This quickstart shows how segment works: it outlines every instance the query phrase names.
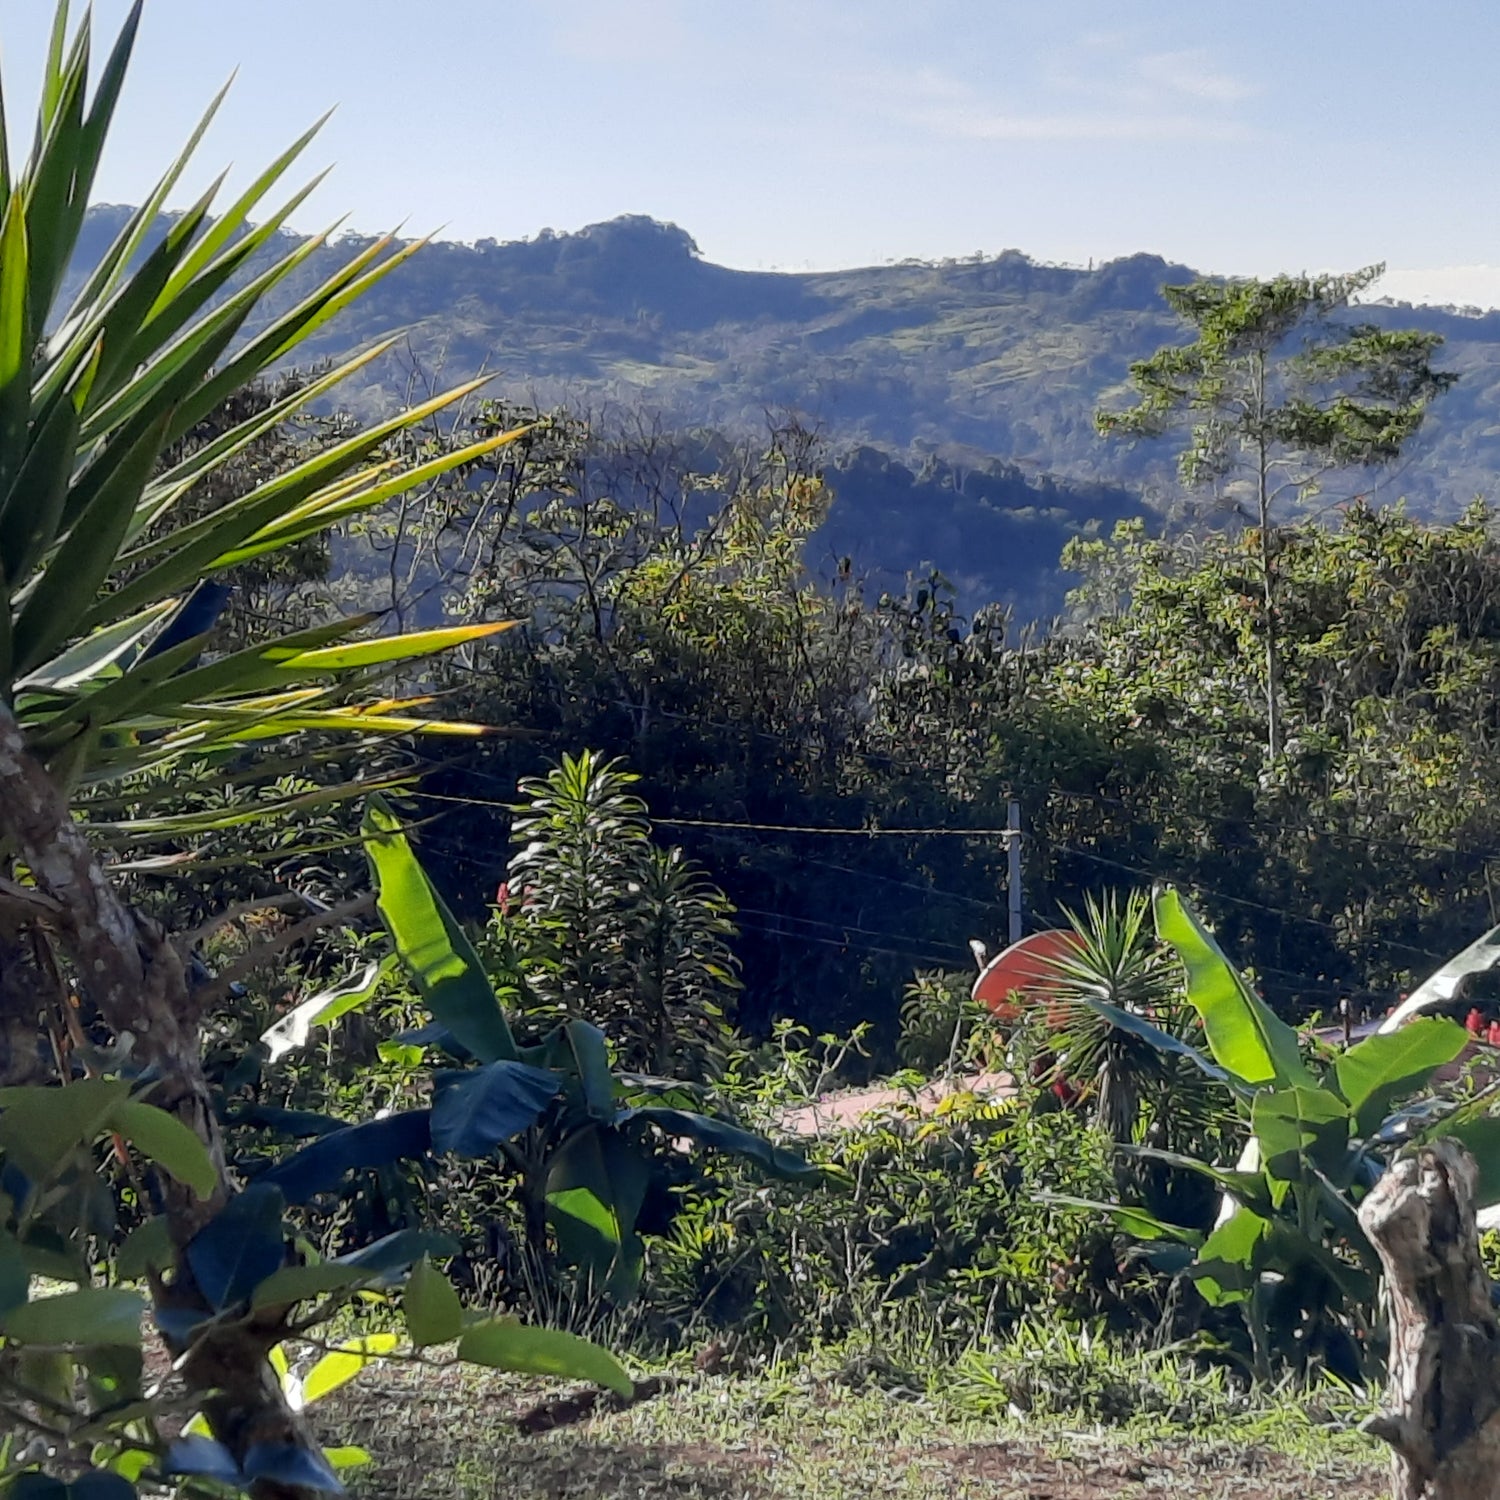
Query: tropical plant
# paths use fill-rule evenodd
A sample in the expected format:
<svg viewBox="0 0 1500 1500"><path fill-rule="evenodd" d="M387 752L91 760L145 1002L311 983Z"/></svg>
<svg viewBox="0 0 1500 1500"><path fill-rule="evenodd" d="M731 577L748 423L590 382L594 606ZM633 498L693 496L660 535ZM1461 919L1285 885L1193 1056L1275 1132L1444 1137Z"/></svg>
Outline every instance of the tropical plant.
<svg viewBox="0 0 1500 1500"><path fill-rule="evenodd" d="M1196 1016L1183 994L1181 967L1152 933L1150 895L1137 889L1121 899L1114 890L1097 897L1086 893L1083 913L1065 912L1076 940L1068 951L1047 959L1040 997L1052 1061L1046 1081L1067 1084L1093 1112L1096 1124L1114 1140L1127 1143L1145 1142L1175 1150L1194 1149L1211 1134L1214 1114L1212 1089L1201 1072L1182 1056L1160 1050L1152 1041L1110 1019L1116 1011L1146 1019L1184 1041L1194 1037Z"/></svg>
<svg viewBox="0 0 1500 1500"><path fill-rule="evenodd" d="M1166 1222L1142 1210L1117 1205L1108 1209L1123 1230L1153 1245L1157 1262L1179 1268L1211 1306L1238 1308L1250 1338L1249 1367L1263 1381L1285 1367L1303 1378L1322 1366L1345 1378L1367 1379L1379 1364L1374 1338L1373 1299L1380 1267L1353 1211L1399 1144L1436 1133L1457 1133L1485 1159L1492 1157L1496 1123L1483 1117L1484 1099L1446 1110L1430 1099L1403 1109L1401 1103L1428 1088L1435 1072L1455 1059L1469 1040L1463 1027L1443 1019L1422 1019L1390 1034L1377 1034L1323 1060L1304 1055L1295 1032L1264 1005L1175 890L1161 888L1154 900L1157 934L1175 949L1186 972L1186 996L1201 1020L1206 1051L1142 1017L1098 999L1084 1002L1163 1053L1185 1059L1228 1093L1250 1141L1234 1168L1148 1145L1125 1147L1126 1152L1206 1177L1226 1195L1218 1224L1208 1233ZM1492 1169L1481 1184L1482 1205L1500 1196Z"/></svg>
<svg viewBox="0 0 1500 1500"><path fill-rule="evenodd" d="M505 898L494 915L511 989L530 1011L592 1022L608 1034L622 1065L641 1071L700 1078L717 1071L730 1038L725 1013L739 988L738 963L727 941L735 934L728 900L679 849L663 849L652 842L646 804L629 789L639 778L587 749L575 757L566 755L545 776L522 780L511 838L517 849L508 866Z"/></svg>
<svg viewBox="0 0 1500 1500"><path fill-rule="evenodd" d="M804 1184L821 1183L830 1173L731 1121L690 1108L699 1091L676 1081L613 1071L606 1034L597 1026L576 1016L533 1038L525 1033L526 1014L508 1015L475 949L420 866L394 813L378 796L367 805L363 832L383 918L397 954L433 1019L421 1038L460 1064L435 1071L431 1106L352 1126L319 1139L260 1178L300 1202L337 1188L348 1171L423 1155L430 1149L501 1165L512 1175L522 1209L527 1271L535 1283L548 1283L557 1259L579 1269L590 1305L627 1303L635 1296L645 1264L640 1225L647 1195L685 1141L743 1156L763 1173Z"/></svg>
<svg viewBox="0 0 1500 1500"><path fill-rule="evenodd" d="M0 138L0 1003L4 1198L0 1202L0 1257L7 1269L0 1396L9 1428L37 1439L4 1449L13 1491L124 1493L145 1473L205 1476L271 1496L299 1496L339 1485L274 1373L271 1351L365 1286L399 1280L429 1245L410 1238L361 1248L337 1264L301 1263L273 1184L236 1191L200 1051L204 998L171 935L127 905L94 847L107 828L75 820L74 806L103 786L134 787L143 771L224 772L227 759L294 735L474 729L423 721L417 703L348 699L372 671L493 635L500 623L381 639L360 615L213 655L221 576L282 551L512 439L503 432L431 458L392 459L387 443L471 390L468 386L320 448L235 498L203 508L216 476L267 433L390 346L380 346L243 415L207 442L174 447L418 248L386 238L353 250L327 278L275 312L270 303L328 239L317 235L270 262L262 253L311 189L300 188L252 229L248 221L312 139L306 133L215 218L212 190L177 217L161 216L220 100L102 258L65 294L90 193L137 35L140 2L96 71L88 16L70 37L69 5L60 0L42 80L34 145L19 162ZM141 1379L141 1298L121 1281L143 1274L183 1399L199 1408L211 1434L168 1446L157 1421L170 1407ZM102 1132L144 1226L132 1256L104 1254L111 1230L93 1149ZM532 1331L465 1331L466 1358L544 1360ZM220 812L219 826L286 811L295 793ZM37 1270L77 1290L32 1298ZM196 808L179 825L185 833L206 825ZM445 1315L442 1338L462 1331Z"/></svg>

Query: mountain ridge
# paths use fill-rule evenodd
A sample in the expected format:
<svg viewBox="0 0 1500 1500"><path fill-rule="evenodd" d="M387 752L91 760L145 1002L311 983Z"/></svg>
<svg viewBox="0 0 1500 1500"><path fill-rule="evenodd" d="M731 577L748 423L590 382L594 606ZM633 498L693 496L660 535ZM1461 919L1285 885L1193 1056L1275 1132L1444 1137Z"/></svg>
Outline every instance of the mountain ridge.
<svg viewBox="0 0 1500 1500"><path fill-rule="evenodd" d="M404 353L362 373L342 395L362 415L397 405L415 378L446 383L491 370L494 395L585 410L645 406L671 424L737 433L762 429L767 410L795 410L823 430L836 461L862 449L878 449L913 473L911 504L927 506L927 515L902 526L890 495L875 507L857 478L880 466L858 462L844 478L829 535L865 544L865 560L888 573L929 562L968 579L967 591L1002 587L1014 559L962 531L981 514L952 483L916 492L915 474L933 462L1006 474L1005 502L989 508L1049 515L1046 547L1087 524L1130 514L1182 517L1171 444L1107 444L1094 433L1092 412L1122 389L1130 363L1187 334L1159 296L1162 284L1193 279L1193 269L1144 252L1088 269L1045 265L1013 249L988 257L811 272L736 270L706 260L687 230L640 215L627 215L572 231L510 241L434 242L361 299L307 349L314 356L332 359L394 332L406 333ZM1445 518L1493 487L1500 461L1500 314L1367 303L1355 310L1360 320L1443 333L1439 362L1463 378L1438 404L1397 469L1363 475L1351 491L1407 500L1421 514ZM312 255L299 276L310 282L373 240L348 234ZM129 210L111 205L90 210L85 254L98 255ZM1038 529L1025 553L1033 568L1043 539ZM946 557L923 545L946 537Z"/></svg>

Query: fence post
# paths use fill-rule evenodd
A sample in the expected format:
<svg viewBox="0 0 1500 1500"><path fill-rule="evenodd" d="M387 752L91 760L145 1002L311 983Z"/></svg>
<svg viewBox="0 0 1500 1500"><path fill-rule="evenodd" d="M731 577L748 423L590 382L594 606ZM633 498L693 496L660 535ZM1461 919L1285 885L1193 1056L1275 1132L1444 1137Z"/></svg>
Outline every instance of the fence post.
<svg viewBox="0 0 1500 1500"><path fill-rule="evenodd" d="M1008 891L1009 923L1008 940L1012 945L1021 940L1023 933L1021 826L1021 814L1020 803L1016 800L1010 800L1008 810L1007 833Z"/></svg>

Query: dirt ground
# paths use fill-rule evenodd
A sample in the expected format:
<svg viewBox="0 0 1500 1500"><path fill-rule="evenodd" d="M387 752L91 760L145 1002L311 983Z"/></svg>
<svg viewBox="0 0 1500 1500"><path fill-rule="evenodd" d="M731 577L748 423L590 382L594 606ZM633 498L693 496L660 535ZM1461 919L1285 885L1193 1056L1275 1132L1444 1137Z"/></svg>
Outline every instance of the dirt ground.
<svg viewBox="0 0 1500 1500"><path fill-rule="evenodd" d="M356 1495L393 1500L628 1500L981 1500L1211 1500L1375 1500L1388 1494L1383 1461L1372 1445L1348 1432L1330 1437L1290 1428L1267 1441L1245 1440L1244 1434L1134 1437L1128 1433L956 1422L919 1400L729 1377L695 1380L639 1406L568 1423L539 1436L523 1436L516 1423L550 1393L518 1380L455 1370L436 1372L388 1366L371 1372L313 1410L325 1443L360 1443L375 1461L349 1478Z"/></svg>

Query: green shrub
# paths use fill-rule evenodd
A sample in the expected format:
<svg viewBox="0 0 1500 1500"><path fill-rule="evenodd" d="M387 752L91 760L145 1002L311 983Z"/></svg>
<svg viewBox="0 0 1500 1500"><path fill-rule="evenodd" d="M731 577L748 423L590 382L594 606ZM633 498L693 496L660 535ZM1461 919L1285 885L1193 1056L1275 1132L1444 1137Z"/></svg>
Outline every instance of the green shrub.
<svg viewBox="0 0 1500 1500"><path fill-rule="evenodd" d="M797 1348L919 1323L934 1347L951 1352L1002 1331L1047 1305L1064 1321L1103 1317L1124 1328L1141 1314L1136 1302L1154 1297L1155 1278L1116 1262L1113 1231L1081 1212L1042 1201L1041 1189L1066 1179L1084 1196L1113 1183L1106 1140L1089 1122L1067 1112L1039 1112L1019 1100L993 1103L970 1093L957 1093L926 1118L913 1107L897 1107L819 1145L813 1157L850 1179L846 1192L799 1196L731 1170L689 1188L672 1230L650 1246L649 1302L660 1336L678 1339L725 1333L752 1349Z"/></svg>

